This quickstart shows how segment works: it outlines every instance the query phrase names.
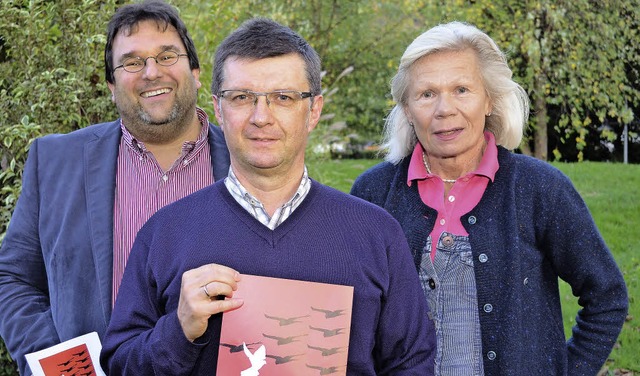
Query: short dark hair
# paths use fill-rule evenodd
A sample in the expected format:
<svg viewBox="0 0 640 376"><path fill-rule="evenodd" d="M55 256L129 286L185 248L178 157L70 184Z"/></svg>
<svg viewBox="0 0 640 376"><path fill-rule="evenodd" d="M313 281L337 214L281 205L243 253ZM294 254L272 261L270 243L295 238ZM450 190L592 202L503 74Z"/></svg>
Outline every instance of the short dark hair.
<svg viewBox="0 0 640 376"><path fill-rule="evenodd" d="M107 39L104 56L105 64L105 77L107 82L113 84L114 80L113 70L114 66L113 61L113 41L117 34L122 30L130 35L139 23L148 20L154 20L162 30L166 30L169 25L173 26L177 31L185 47L191 69L199 69L199 61L194 44L188 32L184 23L179 16L178 11L172 6L160 0L149 0L136 4L129 4L119 8L110 20L107 30Z"/></svg>
<svg viewBox="0 0 640 376"><path fill-rule="evenodd" d="M234 57L252 59L260 59L280 56L292 53L298 54L304 61L306 66L307 76L312 94L317 95L321 94L321 64L320 57L307 41L288 27L266 18L254 18L245 22L228 36L223 41L216 50L211 88L211 93L217 95L224 79L223 74L224 64L229 57Z"/></svg>

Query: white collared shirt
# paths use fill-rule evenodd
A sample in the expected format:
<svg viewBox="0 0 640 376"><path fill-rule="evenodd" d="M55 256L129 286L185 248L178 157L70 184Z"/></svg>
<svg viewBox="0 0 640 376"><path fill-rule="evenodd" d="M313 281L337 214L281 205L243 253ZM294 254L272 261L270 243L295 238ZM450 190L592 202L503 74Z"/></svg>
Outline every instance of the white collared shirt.
<svg viewBox="0 0 640 376"><path fill-rule="evenodd" d="M274 212L273 216L269 216L263 204L245 189L235 175L230 165L228 175L225 181L225 185L235 200L255 218L272 230L285 221L291 214L302 202L309 192L311 185L311 181L308 176L307 169L305 165L302 178L299 186L292 198Z"/></svg>

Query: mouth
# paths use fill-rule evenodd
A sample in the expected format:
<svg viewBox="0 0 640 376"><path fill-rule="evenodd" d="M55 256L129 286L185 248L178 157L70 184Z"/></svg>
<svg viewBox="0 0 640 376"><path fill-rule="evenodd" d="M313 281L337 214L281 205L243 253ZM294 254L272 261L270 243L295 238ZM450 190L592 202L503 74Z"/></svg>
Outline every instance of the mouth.
<svg viewBox="0 0 640 376"><path fill-rule="evenodd" d="M444 136L448 136L456 134L456 133L461 131L463 129L457 128L455 129L438 131L434 133L438 134L436 135Z"/></svg>
<svg viewBox="0 0 640 376"><path fill-rule="evenodd" d="M163 89L159 89L150 91L146 91L140 94L143 98L149 98L164 94L170 93L171 91L171 89L167 88L161 88Z"/></svg>

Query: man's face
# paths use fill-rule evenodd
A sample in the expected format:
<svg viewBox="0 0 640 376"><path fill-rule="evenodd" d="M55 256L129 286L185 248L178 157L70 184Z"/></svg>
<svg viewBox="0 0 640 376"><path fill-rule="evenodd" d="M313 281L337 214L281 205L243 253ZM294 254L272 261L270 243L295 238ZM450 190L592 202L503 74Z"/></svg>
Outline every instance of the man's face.
<svg viewBox="0 0 640 376"><path fill-rule="evenodd" d="M240 108L234 107L231 102L232 98L222 98L214 94L213 100L217 119L224 133L231 156L232 167L238 175L256 174L266 176L302 171L304 163L304 155L308 136L319 120L323 104L322 95L300 99L292 106L285 107L273 102L268 105L265 96L259 96L255 105L251 104ZM304 60L296 53L281 56L256 60L230 58L223 64L224 79L220 90L248 90L261 93L285 90L308 92L310 88L306 73Z"/></svg>
<svg viewBox="0 0 640 376"><path fill-rule="evenodd" d="M188 57L182 55L175 64L170 66L161 66L152 58L147 59L144 67L140 72L130 73L119 67L114 73L114 84L107 84L112 93L112 99L115 103L126 127L134 136L142 141L154 143L165 143L173 140L186 131L193 121L197 121L195 111L197 96L197 89L201 86L198 69L190 70ZM171 51L185 55L186 50L175 28L170 25L163 31L153 19L136 24L129 36L128 30L121 30L113 40L113 60L114 67L121 65L125 59L133 57L145 58L155 56L164 51Z"/></svg>

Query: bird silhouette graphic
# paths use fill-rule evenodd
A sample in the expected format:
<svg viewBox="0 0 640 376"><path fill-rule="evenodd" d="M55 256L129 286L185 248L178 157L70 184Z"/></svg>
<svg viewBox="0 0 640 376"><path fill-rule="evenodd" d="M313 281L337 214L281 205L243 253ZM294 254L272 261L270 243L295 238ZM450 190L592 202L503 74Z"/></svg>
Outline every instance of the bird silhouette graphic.
<svg viewBox="0 0 640 376"><path fill-rule="evenodd" d="M317 327L309 326L309 328L313 330L322 332L324 337L330 337L335 336L340 334L344 334L342 332L345 328L328 329Z"/></svg>
<svg viewBox="0 0 640 376"><path fill-rule="evenodd" d="M333 366L327 367L315 366L307 364L306 365L308 368L320 370L320 375L325 375L332 374L338 372L339 372L339 368L345 367L347 366Z"/></svg>
<svg viewBox="0 0 640 376"><path fill-rule="evenodd" d="M67 361L62 363L58 364L58 366L66 366L70 364L71 360L71 359Z"/></svg>
<svg viewBox="0 0 640 376"><path fill-rule="evenodd" d="M308 345L308 348L320 351L322 356L328 356L343 352L340 350L347 347L343 347L325 348Z"/></svg>
<svg viewBox="0 0 640 376"><path fill-rule="evenodd" d="M284 326L289 325L296 323L299 323L302 318L308 317L311 315L297 316L298 317L285 318L267 315L268 314L264 314L265 317L269 319L276 320L278 321L280 326Z"/></svg>
<svg viewBox="0 0 640 376"><path fill-rule="evenodd" d="M325 318L332 318L344 315L344 309L333 310L329 310L317 308L310 306L313 311L321 312L325 314Z"/></svg>
<svg viewBox="0 0 640 376"><path fill-rule="evenodd" d="M298 354L285 356L281 356L271 355L267 354L266 357L269 358L275 359L275 364L282 364L290 362L295 360L296 357L304 355L305 354Z"/></svg>
<svg viewBox="0 0 640 376"><path fill-rule="evenodd" d="M71 355L76 356L80 356L86 354L86 353L84 350L78 353L74 353Z"/></svg>
<svg viewBox="0 0 640 376"><path fill-rule="evenodd" d="M232 353L243 351L243 347L244 343L242 344L236 345L225 343L220 343L220 347L221 346L229 348L229 352ZM261 344L261 342L254 342L256 343L251 343L245 345L249 348L254 345Z"/></svg>
<svg viewBox="0 0 640 376"><path fill-rule="evenodd" d="M288 344L292 342L298 341L297 338L305 336L307 336L307 334L285 337L280 337L272 335L264 334L263 332L263 336L266 338L277 340L277 344L280 345Z"/></svg>
<svg viewBox="0 0 640 376"><path fill-rule="evenodd" d="M245 370L241 371L241 376L259 376L259 369L263 367L266 363L266 349L264 345L260 346L253 354L243 342L243 350L245 354L249 359L251 364L251 367Z"/></svg>

